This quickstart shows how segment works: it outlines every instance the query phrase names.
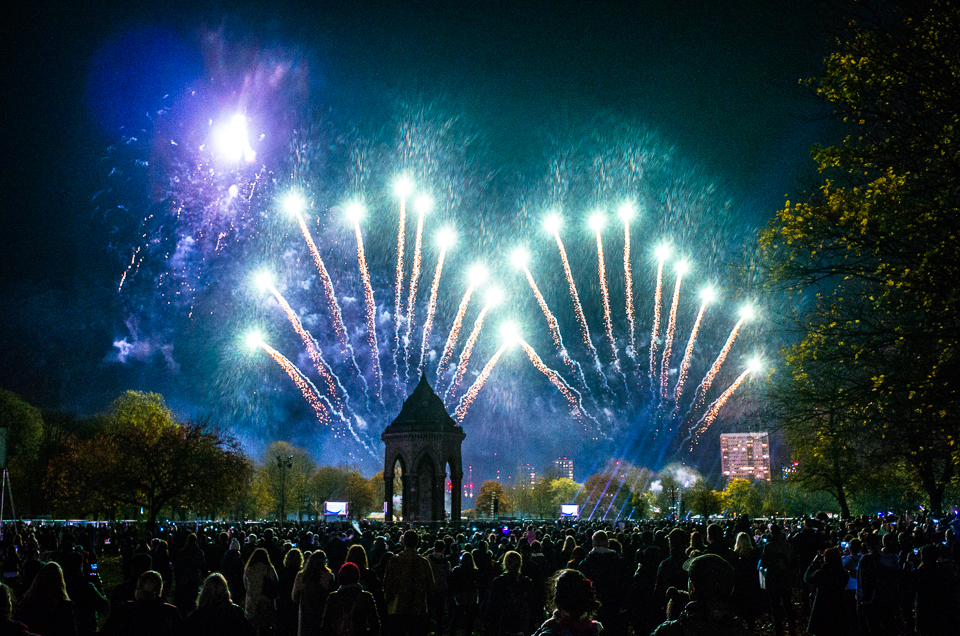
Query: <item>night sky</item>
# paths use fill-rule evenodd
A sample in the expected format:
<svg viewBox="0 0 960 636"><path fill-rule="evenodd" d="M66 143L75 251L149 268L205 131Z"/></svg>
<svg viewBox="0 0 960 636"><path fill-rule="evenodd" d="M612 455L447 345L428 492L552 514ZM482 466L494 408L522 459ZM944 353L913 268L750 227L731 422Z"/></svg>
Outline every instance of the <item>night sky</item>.
<svg viewBox="0 0 960 636"><path fill-rule="evenodd" d="M2 91L4 197L0 221L0 385L43 408L94 414L126 389L159 391L182 418L209 415L238 434L253 454L275 438L301 443L326 463L363 461L365 473L378 464L347 431L321 426L293 383L266 355L250 355L237 344L246 328L257 326L319 386L304 350L275 303L245 282L254 269L268 265L321 349L335 348L315 269L296 227L276 213L279 199L293 184L310 195L309 222L334 279L359 363L367 377L362 293L352 229L337 221L344 200L362 195L376 218L362 229L381 313L380 348L385 377L392 377L392 282L397 216L390 185L402 165L438 198L437 219L458 225L461 244L448 255L431 349L438 355L465 286L462 275L475 257L503 261L518 241L534 252L535 274L573 356L589 367L555 247L538 225L546 208L562 208L566 224L563 234L592 334L611 386L620 382L606 346L594 238L582 225L587 210L605 205L611 214L604 239L624 388L605 391L592 376L582 398L604 439L598 442L566 413L563 399L520 353L505 355L466 420L466 461L484 467L576 454L582 466L614 454L656 465L663 453L637 451L652 420L646 364L657 242L669 239L695 263L694 275L727 288L726 315L704 326L689 382L692 392L733 324L734 296L751 299L742 276L756 231L811 170L808 147L826 136L814 101L798 80L817 75L835 18L821 2L699 2L386 2L185 4L173 11L137 2L32 3L4 21ZM527 338L548 367L564 371L524 276L490 261ZM643 208L633 236L638 352L631 372L625 356L622 230L611 212L626 196ZM221 120L240 110L249 117L256 162L238 169L212 160L210 137ZM359 383L341 374L363 421L354 432L370 443L399 409L399 395L387 392L384 407L365 403ZM426 232L415 347L437 258L430 225ZM730 354L738 365L752 349L775 355L777 335L756 326L741 335L749 344ZM680 306L673 366L677 366L698 306L692 288ZM755 404L746 386L714 427L741 425ZM497 348L493 321L469 368L476 375ZM708 403L738 376L733 366L718 379ZM482 303L473 301L460 340L461 346ZM241 203L224 204L228 185L239 185ZM664 322L674 278L664 276ZM777 299L752 299L772 315ZM646 166L642 174L626 168L628 156ZM407 219L407 262L415 223ZM403 160L401 130L412 131ZM333 369L345 370L349 361L334 356Z"/></svg>

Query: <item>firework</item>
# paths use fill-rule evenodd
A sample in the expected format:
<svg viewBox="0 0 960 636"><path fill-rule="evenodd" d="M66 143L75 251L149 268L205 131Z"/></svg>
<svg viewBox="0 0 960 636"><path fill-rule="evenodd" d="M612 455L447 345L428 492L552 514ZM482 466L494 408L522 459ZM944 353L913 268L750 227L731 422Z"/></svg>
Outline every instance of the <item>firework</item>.
<svg viewBox="0 0 960 636"><path fill-rule="evenodd" d="M751 319L754 315L752 308L748 306L742 309L740 318L731 331L724 345L713 364L701 382L697 390L694 401L687 414L689 416L703 404L707 392L710 388L738 336L739 330L746 321Z"/></svg>
<svg viewBox="0 0 960 636"><path fill-rule="evenodd" d="M583 416L585 415L593 421L597 426L599 431L599 423L585 412L582 405L582 398L580 393L574 388L568 385L558 373L545 364L533 348L520 337L517 341L527 354L531 362L539 371L545 375L564 397L568 401L570 412L578 422L583 423Z"/></svg>
<svg viewBox="0 0 960 636"><path fill-rule="evenodd" d="M294 215L297 221L318 271L329 311L331 313L335 336L340 346L341 354L349 357L356 374L361 380L365 394L369 391L367 382L356 361L352 347L348 342L346 330L332 281L302 214L302 210L305 205L304 198L297 193L293 192L287 195L284 204L286 211Z"/></svg>
<svg viewBox="0 0 960 636"><path fill-rule="evenodd" d="M734 382L724 391L718 399L711 403L704 415L690 432L684 441L689 440L691 436L697 437L715 421L720 411L734 393L750 374L760 371L761 365L758 360L753 360Z"/></svg>
<svg viewBox="0 0 960 636"><path fill-rule="evenodd" d="M676 280L667 327L662 362L660 380L660 400L666 399L668 390L669 373L673 342L676 328L676 320L679 302L682 278L688 267L686 261L679 261L675 268L676 276Z"/></svg>
<svg viewBox="0 0 960 636"><path fill-rule="evenodd" d="M571 358L563 343L562 337L560 333L558 321L550 309L527 266L529 259L529 253L523 249L516 249L512 258L514 265L521 268L547 321L550 332L558 355L563 363L569 367L575 374L582 388L586 391L586 380L581 367L579 363Z"/></svg>
<svg viewBox="0 0 960 636"><path fill-rule="evenodd" d="M482 329L484 322L489 310L501 302L503 293L497 288L491 288L487 293L487 302L481 310L469 335L459 359L456 373L444 395L444 403L449 404L466 373L469 361L474 347Z"/></svg>
<svg viewBox="0 0 960 636"><path fill-rule="evenodd" d="M283 310L292 326L303 342L309 356L326 387L329 395L333 402L336 409L340 411L344 410L344 400L349 400L349 395L324 359L318 344L303 326L298 316L286 300L272 283L270 275L262 272L257 278L258 286L269 291Z"/></svg>
<svg viewBox="0 0 960 636"><path fill-rule="evenodd" d="M628 324L628 344L626 351L629 358L634 359L636 355L635 322L635 317L633 301L633 286L630 233L630 223L634 215L634 209L631 204L625 203L620 207L619 214L624 224L624 236L623 259L625 286L625 311Z"/></svg>
<svg viewBox="0 0 960 636"><path fill-rule="evenodd" d="M375 459L377 455L373 450L357 433L353 427L350 420L340 412L335 410L327 398L321 395L313 383L288 359L276 350L265 343L259 335L254 333L247 336L247 344L251 347L259 347L269 355L288 375L301 392L304 398L314 410L319 420L327 425L331 424L331 414L335 414L345 426L355 440L369 452ZM342 436L335 428L333 434L338 438Z"/></svg>
<svg viewBox="0 0 960 636"><path fill-rule="evenodd" d="M394 294L395 298L394 311L394 348L395 382L398 387L400 386L397 368L400 345L400 331L403 303L402 298L403 284L406 211L406 201L412 190L412 184L407 178L400 178L394 187L400 199L399 210L399 220L397 244L397 257L396 278Z"/></svg>
<svg viewBox="0 0 960 636"><path fill-rule="evenodd" d="M416 205L418 214L417 228L416 232L413 263L409 291L407 307L405 335L403 340L404 352L405 382L409 384L409 362L407 355L410 337L414 322L414 310L421 267L422 238L424 218L425 214L432 208L432 201L429 197L421 196L418 200Z"/></svg>
<svg viewBox="0 0 960 636"><path fill-rule="evenodd" d="M559 217L551 216L546 219L545 223L547 228L553 235L557 244L578 323L581 328L582 338L590 353L593 365L600 378L605 391L610 391L596 350L593 344L589 330L576 287L567 254L559 233L560 222Z"/></svg>
<svg viewBox="0 0 960 636"><path fill-rule="evenodd" d="M658 262L654 300L654 316L652 325L649 349L649 378L652 392L656 394L656 361L658 349L659 332L661 317L662 292L663 270L666 259L669 255L669 248L663 245L657 249L656 255Z"/></svg>
<svg viewBox="0 0 960 636"><path fill-rule="evenodd" d="M598 263L598 272L604 312L604 322L607 339L610 347L615 370L621 372L618 350L615 342L607 281L602 238L602 230L605 224L605 218L599 213L591 217L590 224L596 235Z"/></svg>
<svg viewBox="0 0 960 636"><path fill-rule="evenodd" d="M681 365L677 383L675 387L675 398L674 415L679 409L684 385L688 375L692 355L697 337L706 308L715 298L715 293L712 288L708 288L701 292L701 296L702 302L687 344Z"/></svg>
<svg viewBox="0 0 960 636"><path fill-rule="evenodd" d="M469 303L475 288L486 280L487 274L486 268L481 265L476 265L471 270L469 276L469 284L461 300L454 320L444 346L437 369L436 389L438 393L441 388L441 383L459 336Z"/></svg>
<svg viewBox="0 0 960 636"><path fill-rule="evenodd" d="M437 303L440 281L447 249L453 244L455 237L451 231L447 230L442 230L438 235L438 243L440 247L440 252L436 267L429 300L428 307L427 317L424 324L418 371L418 376L424 372L425 362L429 340L431 334Z"/></svg>
<svg viewBox="0 0 960 636"><path fill-rule="evenodd" d="M366 322L368 343L370 350L372 368L376 387L376 398L382 402L382 378L379 360L379 347L376 326L376 318L377 310L368 266L366 260L360 224L360 220L364 213L363 205L355 203L348 206L347 214L353 224L356 238L358 263L362 278L366 310Z"/></svg>
<svg viewBox="0 0 960 636"><path fill-rule="evenodd" d="M515 328L511 323L506 323L501 330L508 333L507 341L497 351L486 364L473 384L464 395L461 399L455 412L454 417L458 424L462 422L468 411L471 406L502 355L518 338L515 332Z"/></svg>

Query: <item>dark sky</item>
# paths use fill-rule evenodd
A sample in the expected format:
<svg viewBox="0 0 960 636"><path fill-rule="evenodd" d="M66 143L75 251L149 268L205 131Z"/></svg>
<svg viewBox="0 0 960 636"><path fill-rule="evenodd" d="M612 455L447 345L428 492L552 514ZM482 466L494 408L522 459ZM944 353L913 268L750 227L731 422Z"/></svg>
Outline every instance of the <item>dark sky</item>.
<svg viewBox="0 0 960 636"><path fill-rule="evenodd" d="M288 60L295 74L274 114L278 125L302 121L313 112L332 112L337 122L387 119L399 100L435 100L482 132L489 162L523 172L540 154L545 133L557 135L609 118L643 125L688 168L718 188L746 237L782 203L808 165L808 146L822 135L814 104L798 79L815 76L827 47L831 17L823 3L811 0L763 1L676 0L669 2L413 2L255 3L181 3L173 10L139 2L45 2L22 4L3 26L2 119L4 197L0 214L0 384L42 407L97 411L124 389L160 390L187 417L205 411L191 387L206 372L179 340L176 371L158 360L137 364L116 362L113 344L143 307L141 300L117 292L117 284L133 245L129 228L113 226L98 210L112 151L141 124L142 113L159 110L192 86L222 83L218 107L243 94L244 67L268 59ZM129 193L131 217L143 217L136 205L152 198L146 181ZM182 316L166 325L167 333L193 329ZM158 138L169 131L146 130Z"/></svg>

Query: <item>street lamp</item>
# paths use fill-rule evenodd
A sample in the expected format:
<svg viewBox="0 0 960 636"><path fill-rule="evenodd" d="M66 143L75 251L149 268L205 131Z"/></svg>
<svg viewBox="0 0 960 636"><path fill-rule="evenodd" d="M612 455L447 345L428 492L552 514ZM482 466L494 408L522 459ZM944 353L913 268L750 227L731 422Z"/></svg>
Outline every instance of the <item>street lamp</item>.
<svg viewBox="0 0 960 636"><path fill-rule="evenodd" d="M276 455L278 469L280 470L281 483L280 506L280 524L282 529L285 516L285 480L286 476L285 469L288 470L292 468L293 461L293 456L289 455L285 457L281 455Z"/></svg>

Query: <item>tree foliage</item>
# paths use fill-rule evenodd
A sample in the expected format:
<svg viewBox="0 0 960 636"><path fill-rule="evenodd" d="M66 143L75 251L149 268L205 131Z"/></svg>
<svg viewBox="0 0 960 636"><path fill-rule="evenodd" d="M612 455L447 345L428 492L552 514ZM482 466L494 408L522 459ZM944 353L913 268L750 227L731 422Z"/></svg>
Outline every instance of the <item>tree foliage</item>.
<svg viewBox="0 0 960 636"><path fill-rule="evenodd" d="M47 474L47 483L62 509L110 513L122 505L144 508L151 528L164 507L175 504L198 510L211 510L229 499L246 468L247 461L236 440L227 436L205 421L177 423L159 395L128 392L115 402L105 430L87 440L72 438L65 453L52 462Z"/></svg>
<svg viewBox="0 0 960 636"><path fill-rule="evenodd" d="M820 484L836 491L837 477L825 478L847 440L875 439L885 462L903 460L936 509L941 506L944 490L957 474L960 415L955 407L960 396L960 251L956 248L960 226L960 70L960 10L952 2L934 1L895 5L863 3L860 14L852 18L825 63L824 76L810 83L844 128L845 137L837 144L814 148L813 155L823 176L822 184L795 203L787 203L761 237L760 245L770 287L794 295L799 342L787 357L795 359L793 378L814 384L824 381L823 370L834 369L828 386L814 392L821 425L828 429L824 444L804 447L805 454L819 463ZM786 425L807 428L802 437L810 438L810 423L787 414Z"/></svg>
<svg viewBox="0 0 960 636"><path fill-rule="evenodd" d="M478 516L490 516L492 509L492 503L495 496L498 502L497 514L503 515L511 510L511 502L508 498L500 482L493 480L487 480L482 483L475 500L475 511Z"/></svg>

